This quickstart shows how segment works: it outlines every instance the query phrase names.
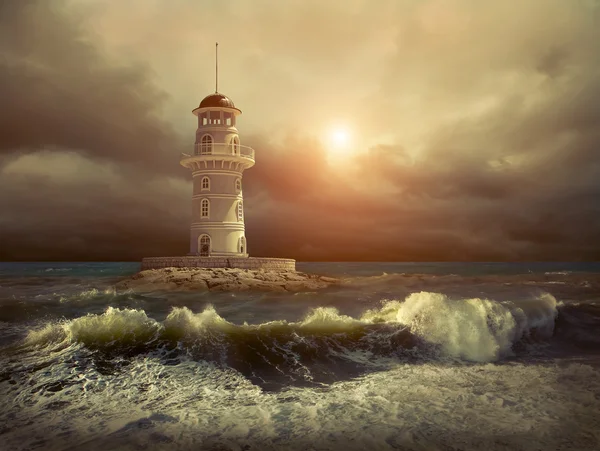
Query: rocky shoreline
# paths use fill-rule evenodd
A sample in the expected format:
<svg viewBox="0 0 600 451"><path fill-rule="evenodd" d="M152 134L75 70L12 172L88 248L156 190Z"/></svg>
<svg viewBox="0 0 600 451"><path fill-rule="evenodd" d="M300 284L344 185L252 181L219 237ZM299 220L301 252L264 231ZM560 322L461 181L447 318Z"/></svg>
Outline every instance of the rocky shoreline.
<svg viewBox="0 0 600 451"><path fill-rule="evenodd" d="M116 290L123 290L131 289L138 292L145 292L161 290L180 291L245 291L298 292L319 290L342 282L339 279L293 271L272 271L231 268L173 268L168 268L144 270L116 284Z"/></svg>

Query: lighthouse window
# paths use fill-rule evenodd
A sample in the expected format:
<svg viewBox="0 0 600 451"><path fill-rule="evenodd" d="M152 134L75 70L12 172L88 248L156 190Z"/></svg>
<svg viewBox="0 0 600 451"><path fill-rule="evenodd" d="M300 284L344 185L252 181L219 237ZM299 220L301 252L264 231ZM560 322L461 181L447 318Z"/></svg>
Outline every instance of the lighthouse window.
<svg viewBox="0 0 600 451"><path fill-rule="evenodd" d="M213 144L212 136L207 134L202 137L201 141L201 145L200 154L203 155L210 155L212 152L212 142Z"/></svg>
<svg viewBox="0 0 600 451"><path fill-rule="evenodd" d="M239 153L239 138L236 136L234 136L231 142L232 146L233 154L238 155Z"/></svg>
<svg viewBox="0 0 600 451"><path fill-rule="evenodd" d="M219 111L212 111L208 114L210 114L210 119L211 119L210 123L213 124L221 124L221 112Z"/></svg>
<svg viewBox="0 0 600 451"><path fill-rule="evenodd" d="M201 186L201 190L210 190L210 181L209 177L203 177L202 179Z"/></svg>
<svg viewBox="0 0 600 451"><path fill-rule="evenodd" d="M232 122L231 113L224 113L225 123L226 125L231 126L232 124Z"/></svg>
<svg viewBox="0 0 600 451"><path fill-rule="evenodd" d="M239 221L243 221L243 206L242 202L238 202L237 209L238 222Z"/></svg>
<svg viewBox="0 0 600 451"><path fill-rule="evenodd" d="M201 217L204 218L208 218L209 216L209 208L210 204L208 199L202 199L201 204Z"/></svg>
<svg viewBox="0 0 600 451"><path fill-rule="evenodd" d="M206 114L207 113L203 113L201 116L202 125L207 125L208 123L208 118Z"/></svg>
<svg viewBox="0 0 600 451"><path fill-rule="evenodd" d="M240 248L239 252L243 254L245 253L246 247L246 242L245 237L241 237L240 240Z"/></svg>
<svg viewBox="0 0 600 451"><path fill-rule="evenodd" d="M237 192L241 192L242 188L242 186L241 179L237 178L235 182L235 187Z"/></svg>

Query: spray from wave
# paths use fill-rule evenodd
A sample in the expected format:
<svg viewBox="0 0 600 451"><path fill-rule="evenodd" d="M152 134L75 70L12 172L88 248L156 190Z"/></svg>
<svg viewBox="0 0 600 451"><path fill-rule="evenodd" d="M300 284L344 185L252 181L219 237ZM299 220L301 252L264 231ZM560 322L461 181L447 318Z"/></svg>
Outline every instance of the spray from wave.
<svg viewBox="0 0 600 451"><path fill-rule="evenodd" d="M478 362L486 362L493 361L510 354L512 345L533 330L539 331L548 339L553 332L555 318L557 314L555 297L545 294L519 307L509 303L503 304L485 299L468 299L452 300L443 294L423 292L411 294L404 302L392 301L387 303L380 309L366 312L361 319L373 322L395 322L408 326L412 333L426 341L440 346L447 355Z"/></svg>
<svg viewBox="0 0 600 451"><path fill-rule="evenodd" d="M275 355L295 355L299 361L326 359L359 351L381 356L397 356L416 347L421 353L462 359L475 362L492 362L512 354L512 346L525 336L535 333L537 337L548 338L552 336L557 312L556 298L548 294L519 304L501 303L486 299L451 299L440 293L421 292L412 294L403 301L384 301L382 308L366 311L358 318L342 315L335 308L321 307L313 309L299 322L275 321L254 325L235 325L222 318L211 305L198 314L185 307L174 308L163 322L151 318L142 310L109 308L101 315L92 314L69 321L48 324L38 330L30 332L25 341L25 346L39 346L54 343L82 343L91 348L129 349L133 346L168 345L182 347L200 358L217 353L229 359L234 355L260 354L267 360Z"/></svg>

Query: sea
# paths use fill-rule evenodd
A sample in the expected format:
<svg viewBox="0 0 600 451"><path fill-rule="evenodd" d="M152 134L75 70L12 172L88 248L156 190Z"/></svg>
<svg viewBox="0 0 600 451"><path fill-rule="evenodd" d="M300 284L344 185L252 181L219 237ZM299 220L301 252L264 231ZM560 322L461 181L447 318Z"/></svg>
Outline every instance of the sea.
<svg viewBox="0 0 600 451"><path fill-rule="evenodd" d="M299 271L341 278L342 283L317 292L288 293L250 292L153 292L117 291L114 284L140 270L140 263L0 263L0 450L547 450L600 450L600 263L297 263Z"/></svg>

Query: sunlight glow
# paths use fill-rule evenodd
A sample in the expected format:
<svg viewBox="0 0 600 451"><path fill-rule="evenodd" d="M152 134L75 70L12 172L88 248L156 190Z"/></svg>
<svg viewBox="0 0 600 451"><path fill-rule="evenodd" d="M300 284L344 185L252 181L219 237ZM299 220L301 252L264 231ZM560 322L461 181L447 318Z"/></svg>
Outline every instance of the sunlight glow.
<svg viewBox="0 0 600 451"><path fill-rule="evenodd" d="M330 150L333 152L344 150L348 150L351 143L351 139L349 131L345 128L341 127L334 127L329 132L329 138L328 142Z"/></svg>

